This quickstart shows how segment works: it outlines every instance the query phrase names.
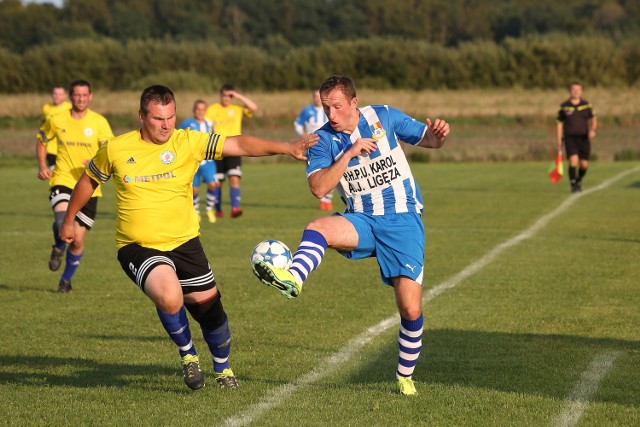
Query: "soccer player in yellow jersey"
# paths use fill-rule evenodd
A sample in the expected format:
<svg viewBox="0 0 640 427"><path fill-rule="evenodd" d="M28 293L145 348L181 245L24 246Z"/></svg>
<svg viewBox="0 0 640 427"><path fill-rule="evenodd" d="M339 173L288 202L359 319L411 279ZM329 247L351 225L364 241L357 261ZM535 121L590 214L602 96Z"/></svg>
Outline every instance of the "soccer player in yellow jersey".
<svg viewBox="0 0 640 427"><path fill-rule="evenodd" d="M231 84L225 83L220 90L220 102L209 105L204 117L212 121L216 133L228 136L241 135L242 117L251 117L258 107L251 99L235 91ZM243 214L240 206L241 192L240 188L241 170L241 156L229 156L216 161L217 171L217 178L221 185L224 181L225 177L229 177L229 192L231 207L231 217L236 218ZM223 214L221 208L222 193L220 185L216 190L216 216L221 218ZM232 102L235 97L244 105L239 105Z"/></svg>
<svg viewBox="0 0 640 427"><path fill-rule="evenodd" d="M50 116L57 114L61 112L65 112L71 109L72 105L67 99L66 89L62 86L58 85L53 87L50 93L52 101L49 103L45 103L42 108L42 121L41 125L45 123ZM46 162L51 170L55 165L57 150L57 140L54 138L47 143L47 149Z"/></svg>
<svg viewBox="0 0 640 427"><path fill-rule="evenodd" d="M61 265L66 243L59 238L59 229L67 209L72 189L101 145L114 135L106 119L101 115L89 109L92 96L90 83L83 80L77 80L71 83L69 91L72 106L69 111L50 116L40 129L36 151L39 169L38 178L42 180L49 180L50 192L49 200L54 214L53 232L55 241L49 259L49 268L53 271L58 270ZM76 215L74 224L76 239L68 246L65 267L58 285L58 292L66 293L71 290L71 279L78 266L84 250L85 234L93 225L97 209L97 198L102 194L98 187ZM58 152L53 173L46 165L47 143L53 139L57 140Z"/></svg>
<svg viewBox="0 0 640 427"><path fill-rule="evenodd" d="M306 135L292 143L272 141L250 136L228 136L185 129L175 129L176 107L174 94L167 86L155 85L145 89L141 95L139 115L141 129L118 136L101 147L76 185L60 233L60 239L71 243L78 235L73 225L74 217L99 185L113 176L116 198L116 242L119 262L127 275L154 303L161 323L179 350L184 380L189 388L196 390L204 386L205 381L191 337L186 311L198 322L211 353L216 381L221 388L236 388L237 382L228 362L231 337L227 319L211 268L199 240L199 220L193 206L192 179L201 161L219 159L225 156L264 156L276 154L287 154L299 160L307 160L303 153L317 141L316 135Z"/></svg>

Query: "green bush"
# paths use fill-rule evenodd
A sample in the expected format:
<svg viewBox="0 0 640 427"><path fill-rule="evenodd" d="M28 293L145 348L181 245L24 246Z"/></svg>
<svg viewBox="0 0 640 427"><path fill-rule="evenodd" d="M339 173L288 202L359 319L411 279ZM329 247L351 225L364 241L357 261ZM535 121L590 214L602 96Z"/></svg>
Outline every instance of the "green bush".
<svg viewBox="0 0 640 427"><path fill-rule="evenodd" d="M280 43L276 54L269 54L273 47L265 42L265 47L237 46L220 46L210 41L139 40L123 43L110 39L76 39L30 49L20 55L0 48L0 92L7 93L45 91L55 84L66 84L75 78L85 78L103 90L124 90L139 87L151 81L163 80L183 89L217 88L220 83L229 81L246 90L276 90L309 89L331 74L349 75L363 87L383 89L393 88L412 89L516 87L533 88L551 88L564 87L568 81L577 79L591 86L621 86L638 84L640 77L640 49L635 41L615 41L610 38L552 34L517 38L507 38L500 43L477 41L463 43L456 47L447 47L425 41L396 38L375 38L322 43L316 46L289 48Z"/></svg>

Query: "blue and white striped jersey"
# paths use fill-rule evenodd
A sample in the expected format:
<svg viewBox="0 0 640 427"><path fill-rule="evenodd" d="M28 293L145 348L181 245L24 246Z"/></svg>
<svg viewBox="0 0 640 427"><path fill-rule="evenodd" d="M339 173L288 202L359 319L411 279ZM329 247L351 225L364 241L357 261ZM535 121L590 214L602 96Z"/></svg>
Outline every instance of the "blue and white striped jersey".
<svg viewBox="0 0 640 427"><path fill-rule="evenodd" d="M211 133L213 132L213 124L211 120L205 119L202 123L197 121L193 116L184 120L179 124L178 129L189 129L202 132ZM212 160L202 160L200 164L204 165L209 162L215 162Z"/></svg>
<svg viewBox="0 0 640 427"><path fill-rule="evenodd" d="M318 107L313 104L310 104L303 108L294 122L294 129L298 135L310 134L318 129L327 122L327 117L322 106Z"/></svg>
<svg viewBox="0 0 640 427"><path fill-rule="evenodd" d="M195 118L191 117L184 120L179 124L178 129L189 129L203 132L212 133L213 131L213 125L211 121L206 118L203 123L198 122Z"/></svg>
<svg viewBox="0 0 640 427"><path fill-rule="evenodd" d="M426 124L420 122L392 107L385 105L372 105L360 109L360 121L352 134L337 132L328 123L315 132L320 138L317 144L308 150L307 176L330 166L342 156L359 137L377 139L377 151L352 158L337 187L346 206L345 212L356 212L377 215L409 212L422 213L423 205L421 193L413 177L399 140L414 145L418 144L426 131Z"/></svg>

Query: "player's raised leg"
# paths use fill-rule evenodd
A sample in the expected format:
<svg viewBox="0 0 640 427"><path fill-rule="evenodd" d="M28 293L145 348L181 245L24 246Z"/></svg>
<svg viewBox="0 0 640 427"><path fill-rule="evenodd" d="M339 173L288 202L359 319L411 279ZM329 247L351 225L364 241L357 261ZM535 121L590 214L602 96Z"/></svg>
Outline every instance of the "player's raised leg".
<svg viewBox="0 0 640 427"><path fill-rule="evenodd" d="M262 261L255 261L254 266L254 273L264 284L278 289L281 293L289 298L296 298L302 290L302 285L312 271L318 268L325 254L326 248L330 247L339 251L352 251L358 243L358 233L352 223L342 216L328 216L316 219L307 225L303 233L301 241L293 256L292 263L288 270L276 268Z"/></svg>

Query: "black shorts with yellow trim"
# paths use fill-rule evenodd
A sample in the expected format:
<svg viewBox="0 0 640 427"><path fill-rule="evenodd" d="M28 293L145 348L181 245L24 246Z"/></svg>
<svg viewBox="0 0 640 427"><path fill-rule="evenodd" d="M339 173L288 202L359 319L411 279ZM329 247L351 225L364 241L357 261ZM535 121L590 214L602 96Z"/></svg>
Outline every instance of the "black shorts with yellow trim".
<svg viewBox="0 0 640 427"><path fill-rule="evenodd" d="M91 197L89 201L85 204L77 214L75 220L81 225L90 230L93 226L97 211L98 197ZM60 203L64 202L68 203L70 199L73 190L71 188L64 186L54 186L50 188L49 200L52 210Z"/></svg>
<svg viewBox="0 0 640 427"><path fill-rule="evenodd" d="M168 265L174 269L182 288L183 294L204 291L214 288L216 284L213 273L198 237L196 237L170 251L161 251L156 249L144 247L137 244L131 244L124 246L118 250L118 260L127 276L143 291L148 276L153 269L159 265Z"/></svg>

